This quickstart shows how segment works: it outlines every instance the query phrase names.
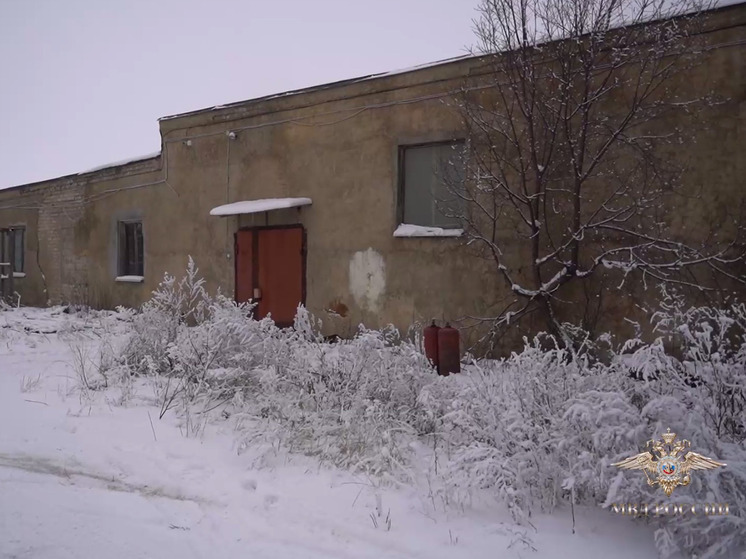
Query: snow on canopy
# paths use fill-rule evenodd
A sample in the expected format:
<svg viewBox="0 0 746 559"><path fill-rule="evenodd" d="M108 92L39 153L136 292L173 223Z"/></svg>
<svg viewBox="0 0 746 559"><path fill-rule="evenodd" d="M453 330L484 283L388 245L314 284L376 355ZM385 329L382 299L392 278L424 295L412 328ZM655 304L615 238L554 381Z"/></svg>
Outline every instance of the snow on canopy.
<svg viewBox="0 0 746 559"><path fill-rule="evenodd" d="M312 204L312 199L304 197L298 197L296 198L275 198L241 201L223 205L214 208L210 211L210 215L217 216L225 216L257 213L280 209L304 206Z"/></svg>

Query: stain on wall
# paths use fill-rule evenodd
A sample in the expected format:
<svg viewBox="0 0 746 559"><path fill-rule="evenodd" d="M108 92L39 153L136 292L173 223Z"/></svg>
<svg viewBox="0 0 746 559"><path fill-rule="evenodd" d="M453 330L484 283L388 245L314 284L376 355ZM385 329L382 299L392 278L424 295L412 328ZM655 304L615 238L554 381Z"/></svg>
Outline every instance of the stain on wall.
<svg viewBox="0 0 746 559"><path fill-rule="evenodd" d="M379 312L386 285L385 263L383 257L370 247L366 250L354 253L349 264L349 289L358 306L362 309L374 312Z"/></svg>

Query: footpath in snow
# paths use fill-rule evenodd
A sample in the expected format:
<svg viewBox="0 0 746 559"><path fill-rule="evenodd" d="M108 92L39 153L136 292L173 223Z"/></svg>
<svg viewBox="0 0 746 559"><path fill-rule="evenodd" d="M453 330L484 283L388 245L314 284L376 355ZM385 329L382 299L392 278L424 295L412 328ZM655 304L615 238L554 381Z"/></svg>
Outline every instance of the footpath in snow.
<svg viewBox="0 0 746 559"><path fill-rule="evenodd" d="M66 314L58 308L0 311L0 558L199 558L203 557L302 558L380 558L613 557L657 557L649 530L601 510L577 509L574 534L569 513L534 519L535 529L516 527L501 508L473 510L442 510L413 488L381 488L376 480L323 466L309 457L250 449L237 453L232 422L228 420L207 425L198 437L189 436L170 414L161 419L145 384L136 387L123 407L118 387L93 393L81 391L73 363L96 345L95 319Z"/></svg>

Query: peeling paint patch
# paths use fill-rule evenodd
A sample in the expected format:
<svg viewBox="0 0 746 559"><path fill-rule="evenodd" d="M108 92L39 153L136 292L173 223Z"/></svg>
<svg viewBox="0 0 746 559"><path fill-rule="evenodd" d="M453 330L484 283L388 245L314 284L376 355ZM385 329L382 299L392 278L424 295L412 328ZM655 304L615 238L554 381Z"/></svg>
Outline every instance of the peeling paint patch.
<svg viewBox="0 0 746 559"><path fill-rule="evenodd" d="M327 313L334 316L338 316L342 318L346 317L349 310L347 306L339 299L335 299L327 305Z"/></svg>
<svg viewBox="0 0 746 559"><path fill-rule="evenodd" d="M368 250L356 252L352 257L349 264L349 289L358 306L364 309L376 312L380 307L381 298L385 291L386 278L385 273L385 263L383 257L371 248L366 249Z"/></svg>

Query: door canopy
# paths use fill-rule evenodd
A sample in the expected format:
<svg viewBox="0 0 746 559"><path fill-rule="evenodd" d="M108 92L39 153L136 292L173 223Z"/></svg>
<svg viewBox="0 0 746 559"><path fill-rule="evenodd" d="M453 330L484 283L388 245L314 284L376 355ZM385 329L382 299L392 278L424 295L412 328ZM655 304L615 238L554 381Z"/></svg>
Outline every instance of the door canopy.
<svg viewBox="0 0 746 559"><path fill-rule="evenodd" d="M301 197L295 198L275 198L241 201L223 205L214 208L210 211L210 215L217 216L226 216L252 214L282 209L311 205L313 201L309 198Z"/></svg>

